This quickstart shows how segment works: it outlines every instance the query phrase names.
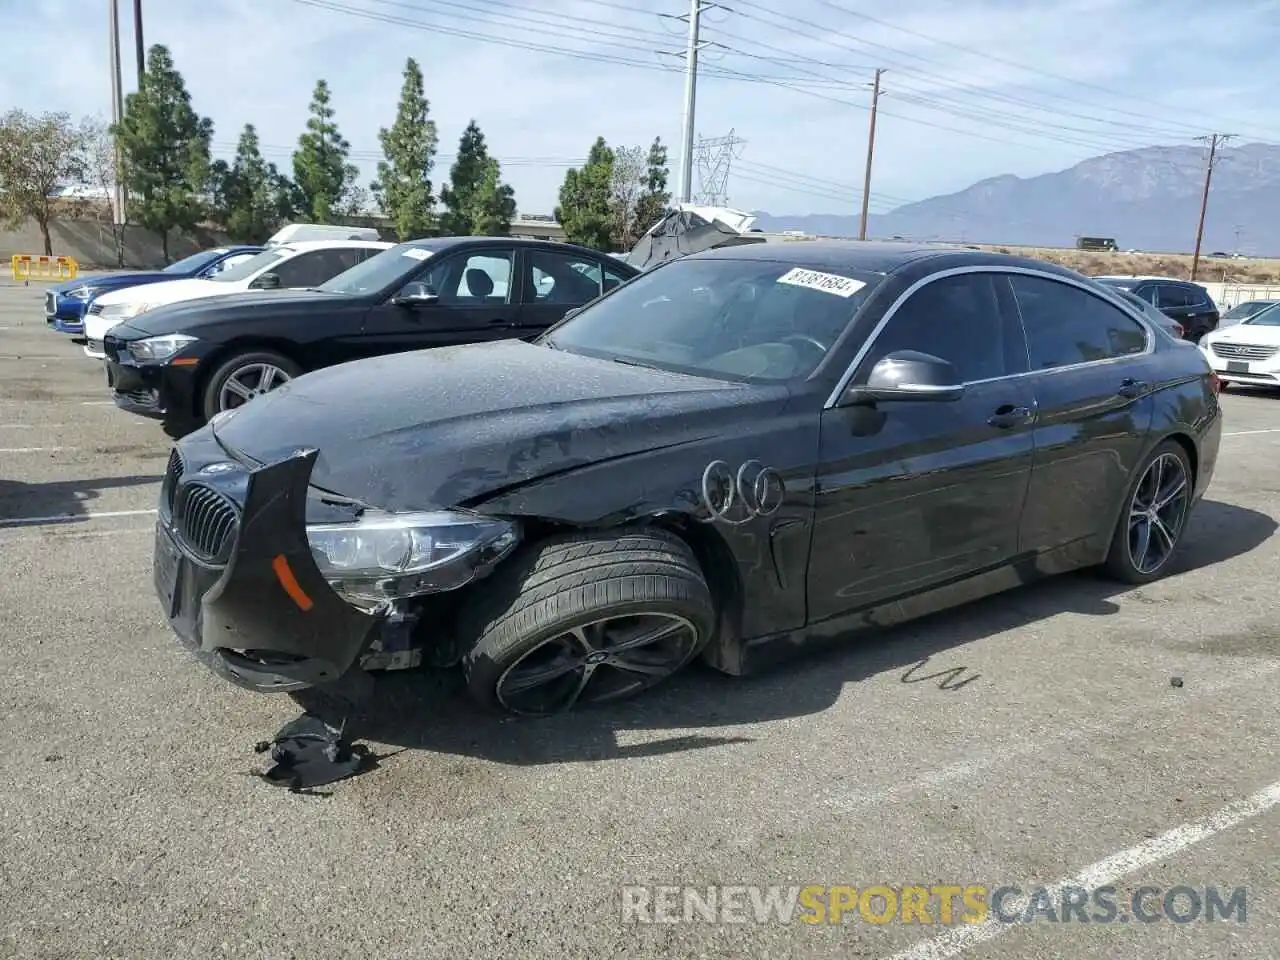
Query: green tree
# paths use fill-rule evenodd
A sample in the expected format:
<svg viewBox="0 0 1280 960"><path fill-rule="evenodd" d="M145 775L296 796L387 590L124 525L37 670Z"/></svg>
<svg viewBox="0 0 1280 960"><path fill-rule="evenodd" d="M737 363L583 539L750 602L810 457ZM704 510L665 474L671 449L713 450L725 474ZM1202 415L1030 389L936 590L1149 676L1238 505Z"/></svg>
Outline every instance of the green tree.
<svg viewBox="0 0 1280 960"><path fill-rule="evenodd" d="M478 236L503 236L509 234L511 223L517 213L513 187L502 183L500 165L497 159L490 157L486 161L480 181L472 198L468 213L472 227L471 234Z"/></svg>
<svg viewBox="0 0 1280 960"><path fill-rule="evenodd" d="M128 191L130 220L159 235L165 260L169 261L169 231L193 229L205 215L201 195L209 182L212 121L198 116L192 108L190 96L166 46L154 44L148 52L147 65L139 90L126 98L124 116L114 131L121 154L122 179Z"/></svg>
<svg viewBox="0 0 1280 960"><path fill-rule="evenodd" d="M513 188L501 182L500 165L496 159L489 156L483 133L473 118L462 134L455 160L450 172L450 183L441 188L441 200L445 210L441 218L441 226L444 233L451 236L478 235L485 236L506 235L517 212Z"/></svg>
<svg viewBox="0 0 1280 960"><path fill-rule="evenodd" d="M416 60L409 58L406 62L396 120L390 129L381 128L379 138L386 160L378 163L377 176L371 188L383 211L393 221L399 240L414 239L428 234L434 225L434 199L430 177L438 142L436 126L429 116L430 105L425 95L423 74Z"/></svg>
<svg viewBox="0 0 1280 960"><path fill-rule="evenodd" d="M16 109L0 117L0 218L13 228L18 228L29 218L35 221L41 230L45 255L53 255L50 227L57 214L57 195L69 187L83 183L88 173L86 127L74 125L67 113L46 113L37 117Z"/></svg>
<svg viewBox="0 0 1280 960"><path fill-rule="evenodd" d="M567 171L559 195L559 203L555 210L555 216L569 241L602 250L609 250L614 246L612 237L614 226L612 195L614 154L603 137L599 137L591 148L585 166Z"/></svg>
<svg viewBox="0 0 1280 960"><path fill-rule="evenodd" d="M306 132L300 136L298 147L292 158L295 183L302 198L301 213L316 223L329 223L351 207L359 170L348 162L350 145L341 135L334 119L335 115L327 82L321 78L314 89Z"/></svg>
<svg viewBox="0 0 1280 960"><path fill-rule="evenodd" d="M241 133L233 163L229 166L220 160L215 165L213 196L219 220L234 241L246 243L258 243L266 240L293 212L292 186L273 164L264 160L255 126L247 124Z"/></svg>
<svg viewBox="0 0 1280 960"><path fill-rule="evenodd" d="M636 202L634 222L637 235L643 235L666 214L670 207L671 195L668 189L669 172L668 165L668 150L659 137L654 140L648 152L647 167L643 184L643 190Z"/></svg>

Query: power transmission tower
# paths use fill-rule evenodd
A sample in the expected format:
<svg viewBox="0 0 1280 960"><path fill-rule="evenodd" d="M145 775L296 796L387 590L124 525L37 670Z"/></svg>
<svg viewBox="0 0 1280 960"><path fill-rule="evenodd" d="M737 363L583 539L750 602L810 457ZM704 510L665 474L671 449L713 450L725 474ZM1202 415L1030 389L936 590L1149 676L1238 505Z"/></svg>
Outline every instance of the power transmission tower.
<svg viewBox="0 0 1280 960"><path fill-rule="evenodd" d="M859 240L866 240L866 235L869 207L876 126L879 99L882 93L880 81L885 70L881 68L876 68L873 80L868 139L860 220Z"/></svg>
<svg viewBox="0 0 1280 960"><path fill-rule="evenodd" d="M1237 136L1232 134L1215 133L1208 136L1195 138L1199 141L1209 144L1209 152L1204 183L1201 206L1190 275L1190 281L1196 281L1200 255L1213 169L1215 165L1220 159L1218 148Z"/></svg>
<svg viewBox="0 0 1280 960"><path fill-rule="evenodd" d="M694 153L696 97L699 51L712 44L700 40L700 19L702 14L721 5L707 0L690 0L689 13L672 18L687 23L688 27L686 48L682 53L675 55L685 58L685 84L683 114L683 128L680 173L677 197L678 202L689 202L691 198Z"/></svg>
<svg viewBox="0 0 1280 960"><path fill-rule="evenodd" d="M699 189L696 202L710 206L726 206L728 200L727 189L732 161L739 158L746 141L736 137L732 128L727 136L714 138L699 138L695 146L694 155L697 162Z"/></svg>

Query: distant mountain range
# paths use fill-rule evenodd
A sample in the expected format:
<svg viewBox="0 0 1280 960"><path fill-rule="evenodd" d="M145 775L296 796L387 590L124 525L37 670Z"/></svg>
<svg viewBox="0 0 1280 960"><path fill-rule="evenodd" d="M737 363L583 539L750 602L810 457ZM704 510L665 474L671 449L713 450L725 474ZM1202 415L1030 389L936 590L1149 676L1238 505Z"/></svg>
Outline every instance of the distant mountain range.
<svg viewBox="0 0 1280 960"><path fill-rule="evenodd" d="M1113 237L1121 248L1157 252L1190 252L1194 245L1208 149L1192 145L1148 147L1091 158L1062 171L1026 178L1004 175L983 180L961 191L909 204L868 218L868 236L881 239L952 240L990 244L1071 247L1078 236ZM1258 256L1280 255L1280 146L1257 143L1220 149L1214 171L1202 249ZM756 227L766 231L800 230L810 234L857 236L858 217L829 215L778 216L759 211Z"/></svg>

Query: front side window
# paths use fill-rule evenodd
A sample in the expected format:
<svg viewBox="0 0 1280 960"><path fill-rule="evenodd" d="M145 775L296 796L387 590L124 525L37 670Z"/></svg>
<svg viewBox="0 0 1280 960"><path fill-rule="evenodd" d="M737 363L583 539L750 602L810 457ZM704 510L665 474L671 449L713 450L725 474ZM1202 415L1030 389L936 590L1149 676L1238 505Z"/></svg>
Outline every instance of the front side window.
<svg viewBox="0 0 1280 960"><path fill-rule="evenodd" d="M884 275L858 272L801 268L791 263L770 260L685 258L674 260L634 278L608 296L586 306L583 311L538 339L552 347L595 357L736 381L782 381L810 376Z"/></svg>
<svg viewBox="0 0 1280 960"><path fill-rule="evenodd" d="M934 280L913 293L891 317L864 360L862 368L865 373L888 353L904 350L913 350L936 356L951 363L963 382L981 381L1024 371L1025 361L1021 356L1021 343L1007 335L995 286L1006 282L1003 276L990 273L969 273Z"/></svg>
<svg viewBox="0 0 1280 960"><path fill-rule="evenodd" d="M1147 347L1147 334L1140 324L1117 307L1097 296L1065 282L1024 275L1012 275L1011 279L1026 335L1032 371L1140 353Z"/></svg>
<svg viewBox="0 0 1280 960"><path fill-rule="evenodd" d="M335 248L308 251L281 263L271 271L279 276L281 288L309 288L316 287L355 266L360 258L361 248Z"/></svg>
<svg viewBox="0 0 1280 960"><path fill-rule="evenodd" d="M439 299L439 303L456 307L504 304L508 302L511 290L511 279L514 267L514 250L486 250L481 253L444 258L419 278Z"/></svg>

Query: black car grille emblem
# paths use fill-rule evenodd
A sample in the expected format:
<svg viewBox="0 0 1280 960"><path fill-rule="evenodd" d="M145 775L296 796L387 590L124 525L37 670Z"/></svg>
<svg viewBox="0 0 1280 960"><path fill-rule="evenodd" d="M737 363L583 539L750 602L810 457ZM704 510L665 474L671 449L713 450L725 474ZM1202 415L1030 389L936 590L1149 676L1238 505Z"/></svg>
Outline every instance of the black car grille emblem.
<svg viewBox="0 0 1280 960"><path fill-rule="evenodd" d="M228 497L210 487L194 482L180 488L175 499L174 513L176 531L187 547L200 559L213 564L225 563L228 558L239 521L239 510Z"/></svg>

